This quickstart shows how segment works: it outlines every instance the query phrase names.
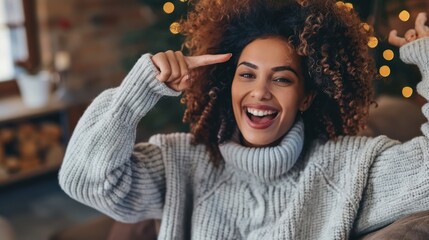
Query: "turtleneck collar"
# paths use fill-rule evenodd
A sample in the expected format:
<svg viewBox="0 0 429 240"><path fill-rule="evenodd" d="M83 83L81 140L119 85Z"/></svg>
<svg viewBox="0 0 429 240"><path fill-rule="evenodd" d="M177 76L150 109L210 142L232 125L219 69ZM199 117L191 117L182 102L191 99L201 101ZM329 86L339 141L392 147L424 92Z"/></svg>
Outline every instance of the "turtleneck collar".
<svg viewBox="0 0 429 240"><path fill-rule="evenodd" d="M284 137L277 146L263 147L247 147L240 144L237 136L219 146L222 155L227 166L231 165L239 170L243 171L263 181L271 181L277 179L292 168L299 157L303 147L304 141L304 124L302 120L298 120Z"/></svg>

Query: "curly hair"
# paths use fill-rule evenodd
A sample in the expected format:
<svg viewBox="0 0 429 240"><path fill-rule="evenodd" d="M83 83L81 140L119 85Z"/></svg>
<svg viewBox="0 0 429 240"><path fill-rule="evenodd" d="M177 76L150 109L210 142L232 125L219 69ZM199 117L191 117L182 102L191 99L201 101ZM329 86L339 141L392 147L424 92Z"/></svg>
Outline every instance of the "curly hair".
<svg viewBox="0 0 429 240"><path fill-rule="evenodd" d="M332 0L310 0L306 1L290 0L242 0L238 1L226 0L201 0L197 2L192 1L193 7L186 19L181 21L182 31L186 38L183 47L190 55L232 53L232 57L228 62L203 67L193 70L192 75L194 85L185 92L181 102L187 105L183 121L190 123L195 143L204 143L212 155L211 161L216 164L221 160L218 144L230 139L236 128L231 101L231 86L238 59L245 46L256 39L277 36L287 39L301 58L305 80L304 85L307 93L311 92L315 96L311 107L301 115L305 124L305 141L322 140L320 141L334 140L340 135L354 135L365 126L369 109L373 96L371 82L376 76L375 67L367 46L367 42L370 34L364 27L354 10L337 4Z"/></svg>

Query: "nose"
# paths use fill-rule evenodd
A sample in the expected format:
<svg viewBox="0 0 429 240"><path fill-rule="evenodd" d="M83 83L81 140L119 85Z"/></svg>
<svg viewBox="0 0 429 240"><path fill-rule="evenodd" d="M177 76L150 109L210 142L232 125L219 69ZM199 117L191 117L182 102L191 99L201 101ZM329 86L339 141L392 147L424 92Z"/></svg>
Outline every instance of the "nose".
<svg viewBox="0 0 429 240"><path fill-rule="evenodd" d="M251 97L253 97L257 99L258 100L268 100L272 98L272 94L270 90L268 81L265 79L257 79L255 82L255 83L251 92Z"/></svg>

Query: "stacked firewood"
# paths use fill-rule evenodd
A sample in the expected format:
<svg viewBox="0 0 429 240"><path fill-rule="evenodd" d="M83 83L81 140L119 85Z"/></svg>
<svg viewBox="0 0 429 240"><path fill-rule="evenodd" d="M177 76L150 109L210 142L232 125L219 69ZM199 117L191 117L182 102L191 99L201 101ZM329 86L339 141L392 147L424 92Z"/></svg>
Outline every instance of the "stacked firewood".
<svg viewBox="0 0 429 240"><path fill-rule="evenodd" d="M57 166L61 161L64 154L64 147L61 141L62 132L59 124L50 122L44 122L42 123L22 123L15 126L0 127L0 179L6 178L12 174L30 171L47 166Z"/></svg>

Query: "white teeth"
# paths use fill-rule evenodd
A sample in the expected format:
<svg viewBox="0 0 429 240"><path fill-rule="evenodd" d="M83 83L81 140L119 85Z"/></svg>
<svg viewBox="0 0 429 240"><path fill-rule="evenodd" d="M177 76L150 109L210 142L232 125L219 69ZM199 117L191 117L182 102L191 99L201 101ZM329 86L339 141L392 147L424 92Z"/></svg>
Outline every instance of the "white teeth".
<svg viewBox="0 0 429 240"><path fill-rule="evenodd" d="M268 110L260 110L252 108L247 108L247 112L248 112L253 115L255 116L259 116L260 117L273 114L277 112L278 111Z"/></svg>

